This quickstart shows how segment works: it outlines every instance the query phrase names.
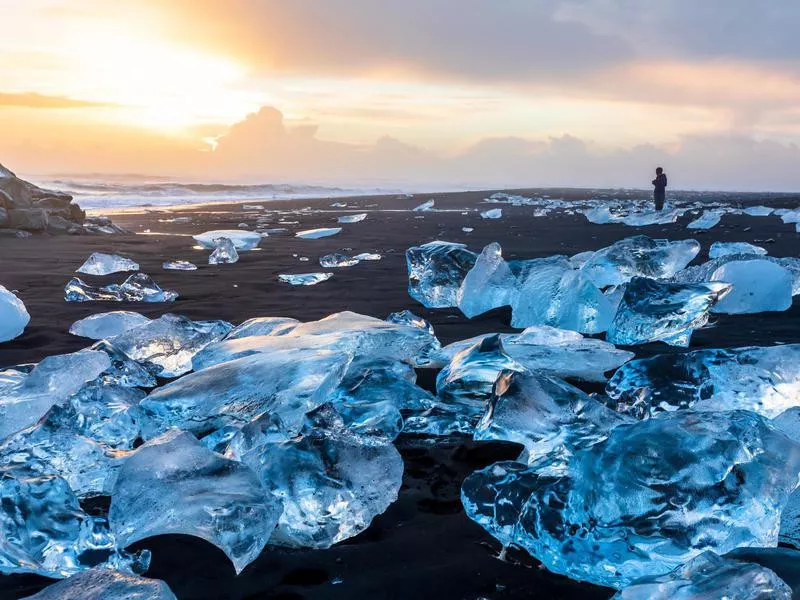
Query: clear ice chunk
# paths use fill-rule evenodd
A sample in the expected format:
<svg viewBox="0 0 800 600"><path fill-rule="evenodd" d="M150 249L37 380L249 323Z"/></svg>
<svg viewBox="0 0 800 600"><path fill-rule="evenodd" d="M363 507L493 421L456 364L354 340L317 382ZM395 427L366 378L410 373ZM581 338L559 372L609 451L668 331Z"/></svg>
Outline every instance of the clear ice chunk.
<svg viewBox="0 0 800 600"><path fill-rule="evenodd" d="M441 308L456 307L458 303L458 292L467 274L476 265L477 255L466 249L466 245L439 241L435 241L420 246L409 248L406 253L406 258L409 280L408 293L416 300L428 308Z"/></svg>
<svg viewBox="0 0 800 600"><path fill-rule="evenodd" d="M794 209L796 210L791 210L784 212L780 216L781 220L786 224L796 223L800 222L800 209Z"/></svg>
<svg viewBox="0 0 800 600"><path fill-rule="evenodd" d="M734 289L712 308L712 312L730 314L750 314L771 311L778 312L788 310L792 304L794 278L790 271L778 264L765 260L755 260L739 261L733 260L721 266L712 273L709 280L732 284Z"/></svg>
<svg viewBox="0 0 800 600"><path fill-rule="evenodd" d="M612 429L606 439L574 453L564 474L546 475L549 464L546 460L527 468L519 463L499 463L470 475L461 487L466 514L507 545L512 543L527 550L550 570L568 577L620 589L642 577L663 575L708 550L725 553L741 546L777 546L780 512L795 488L800 467L800 446L775 429L760 416L748 411L718 412L682 411Z"/></svg>
<svg viewBox="0 0 800 600"><path fill-rule="evenodd" d="M720 221L723 213L720 211L711 211L707 210L698 218L694 220L687 225L687 229L693 229L706 230L712 228L717 225Z"/></svg>
<svg viewBox="0 0 800 600"><path fill-rule="evenodd" d="M701 246L696 240L671 241L660 239L653 239L646 236L635 236L618 241L612 245L597 251L581 266L581 271L599 288L621 285L636 277L645 277L659 279L669 277L685 268L699 253Z"/></svg>
<svg viewBox="0 0 800 600"><path fill-rule="evenodd" d="M704 411L749 410L769 418L775 417L796 404L800 389L800 344L767 347L748 347L729 349L709 349L673 354L664 354L631 361L621 367L609 381L606 389L609 405L617 411L640 418L654 417L666 412L689 408Z"/></svg>
<svg viewBox="0 0 800 600"><path fill-rule="evenodd" d="M721 557L708 550L666 575L650 576L636 580L624 589L616 594L612 600L717 600L721 598L728 600L792 600L792 589L772 571L760 565Z"/></svg>
<svg viewBox="0 0 800 600"><path fill-rule="evenodd" d="M106 353L111 361L111 366L98 378L99 382L105 385L117 385L130 388L140 387L145 388L152 388L158 384L155 375L161 369L156 365L146 362L139 363L130 358L107 340L101 340L92 345L89 349Z"/></svg>
<svg viewBox="0 0 800 600"><path fill-rule="evenodd" d="M127 331L148 323L152 320L136 312L128 311L110 311L91 315L72 324L69 330L70 334L95 340L110 339Z"/></svg>
<svg viewBox="0 0 800 600"><path fill-rule="evenodd" d="M419 205L412 210L415 212L425 212L433 210L435 204L435 200L431 199Z"/></svg>
<svg viewBox="0 0 800 600"><path fill-rule="evenodd" d="M130 573L114 570L100 566L82 572L47 587L35 595L29 596L26 600L177 600L166 583L160 580L141 577Z"/></svg>
<svg viewBox="0 0 800 600"><path fill-rule="evenodd" d="M169 270L192 271L197 270L198 267L195 264L188 261L180 260L174 261L167 261L162 264L162 268L165 270Z"/></svg>
<svg viewBox="0 0 800 600"><path fill-rule="evenodd" d="M237 339L254 336L271 335L284 335L290 331L301 322L293 318L281 317L257 317L248 320L233 328L225 338L226 340Z"/></svg>
<svg viewBox="0 0 800 600"><path fill-rule="evenodd" d="M457 302L459 308L466 317L472 318L496 308L504 306L510 306L516 297L518 283L509 266L503 258L501 248L498 243L493 243L486 246L478 257L475 264L466 275L457 293Z"/></svg>
<svg viewBox="0 0 800 600"><path fill-rule="evenodd" d="M176 377L192 370L192 357L206 346L220 340L231 331L232 325L225 321L193 321L176 314L166 314L136 329L130 330L114 338L113 343L116 348L135 361L156 366L156 374L161 377Z"/></svg>
<svg viewBox="0 0 800 600"><path fill-rule="evenodd" d="M338 223L342 224L346 224L357 223L365 220L367 216L367 213L358 213L360 214L347 215L338 217Z"/></svg>
<svg viewBox="0 0 800 600"><path fill-rule="evenodd" d="M773 208L760 205L758 206L748 207L743 210L744 214L751 216L768 216L772 214L774 210Z"/></svg>
<svg viewBox="0 0 800 600"><path fill-rule="evenodd" d="M324 405L308 415L300 434L290 440L273 442L252 438L249 444L236 445L238 453L230 457L242 461L256 472L269 491L283 502L283 511L270 543L295 548L327 548L365 530L374 518L385 511L396 499L402 483L403 461L394 445L378 437L361 436L348 429L331 405Z"/></svg>
<svg viewBox="0 0 800 600"><path fill-rule="evenodd" d="M767 261L785 268L792 272L793 282L793 295L800 295L800 259L793 257L776 258L771 256L751 254L733 254L722 256L699 265L686 268L673 276L671 280L681 283L697 283L710 281L715 272L725 265L733 261Z"/></svg>
<svg viewBox="0 0 800 600"><path fill-rule="evenodd" d="M375 253L362 253L354 256L353 258L359 261L378 261L382 259L382 255Z"/></svg>
<svg viewBox="0 0 800 600"><path fill-rule="evenodd" d="M226 238L230 240L237 251L247 251L256 248L260 243L262 238L260 234L256 232L237 230L215 230L193 236L194 240L205 249L214 250L216 246L215 240L222 238Z"/></svg>
<svg viewBox="0 0 800 600"><path fill-rule="evenodd" d="M333 273L306 273L304 274L279 274L277 279L281 282L296 286L312 286L328 280L333 277Z"/></svg>
<svg viewBox="0 0 800 600"><path fill-rule="evenodd" d="M715 242L711 245L708 256L712 259L718 258L723 256L743 254L765 255L769 253L762 247L745 242Z"/></svg>
<svg viewBox="0 0 800 600"><path fill-rule="evenodd" d="M79 273L94 275L107 275L119 272L134 271L139 271L139 264L130 259L118 255L101 253L95 252L75 271Z"/></svg>
<svg viewBox="0 0 800 600"><path fill-rule="evenodd" d="M492 209L480 213L481 218L486 219L498 219L502 218L503 214L502 209Z"/></svg>
<svg viewBox="0 0 800 600"><path fill-rule="evenodd" d="M224 237L214 239L215 250L209 255L208 263L212 265L225 264L232 264L238 262L239 256L233 241L225 237Z"/></svg>
<svg viewBox="0 0 800 600"><path fill-rule="evenodd" d="M703 326L708 322L710 309L731 290L732 286L724 283L675 284L661 282L651 279L636 277L627 284L620 304L605 338L611 343L623 345L635 345L658 341L677 346L688 347L693 330Z"/></svg>
<svg viewBox="0 0 800 600"><path fill-rule="evenodd" d="M123 547L152 536L167 534L183 534L201 538L220 548L232 562L237 573L258 557L273 531L281 513L280 501L265 491L258 477L249 467L215 453L206 448L187 432L171 432L140 447L121 467L111 497L109 522L119 545Z"/></svg>
<svg viewBox="0 0 800 600"><path fill-rule="evenodd" d="M65 301L72 302L102 301L131 302L172 302L178 298L178 292L164 290L147 275L140 272L132 275L121 284L113 284L99 287L91 286L77 277L71 279L65 287Z"/></svg>
<svg viewBox="0 0 800 600"><path fill-rule="evenodd" d="M138 404L146 395L143 390L111 384L103 384L92 381L71 397L65 405L66 410L60 412L57 417L72 427L82 435L110 448L119 449L132 449L141 435L141 418Z"/></svg>
<svg viewBox="0 0 800 600"><path fill-rule="evenodd" d="M349 257L339 253L333 253L320 257L319 262L322 267L329 268L341 268L355 266L361 261L354 257Z"/></svg>
<svg viewBox="0 0 800 600"><path fill-rule="evenodd" d="M336 235L342 231L342 228L323 228L301 231L295 234L295 237L303 239L317 239Z"/></svg>
<svg viewBox="0 0 800 600"><path fill-rule="evenodd" d="M23 302L12 292L0 284L0 343L11 340L22 334L25 328L30 321L30 317Z"/></svg>

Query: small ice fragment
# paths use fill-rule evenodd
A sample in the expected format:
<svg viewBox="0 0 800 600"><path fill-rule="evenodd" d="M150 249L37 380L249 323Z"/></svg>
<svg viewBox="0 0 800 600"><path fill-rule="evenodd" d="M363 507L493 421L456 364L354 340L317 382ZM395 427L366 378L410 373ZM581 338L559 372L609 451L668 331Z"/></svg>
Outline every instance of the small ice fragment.
<svg viewBox="0 0 800 600"><path fill-rule="evenodd" d="M188 261L179 260L175 261L167 261L162 264L162 268L166 270L171 270L192 271L197 270L198 266Z"/></svg>
<svg viewBox="0 0 800 600"><path fill-rule="evenodd" d="M356 257L349 257L345 255L337 253L333 253L321 257L319 260L320 266L327 268L337 268L350 267L356 265L360 262Z"/></svg>
<svg viewBox="0 0 800 600"><path fill-rule="evenodd" d="M340 202L335 202L330 205L330 206L336 208L344 208L348 205L346 203Z"/></svg>
<svg viewBox="0 0 800 600"><path fill-rule="evenodd" d="M481 212L480 215L483 219L498 219L502 218L502 209L491 209L487 211Z"/></svg>
<svg viewBox="0 0 800 600"><path fill-rule="evenodd" d="M359 261L378 261L382 259L382 255L375 253L362 253L352 257Z"/></svg>
<svg viewBox="0 0 800 600"><path fill-rule="evenodd" d="M69 330L70 334L95 340L110 339L127 331L141 326L150 322L150 319L138 313L130 311L112 311L91 315L73 323Z"/></svg>
<svg viewBox="0 0 800 600"><path fill-rule="evenodd" d="M474 228L468 227L462 227L462 232L466 233L470 233L474 231Z"/></svg>
<svg viewBox="0 0 800 600"><path fill-rule="evenodd" d="M343 224L355 223L363 221L367 217L367 213L361 213L359 214L350 215L342 216L338 217L338 223Z"/></svg>
<svg viewBox="0 0 800 600"><path fill-rule="evenodd" d="M72 278L65 287L65 300L69 302L110 301L120 302L124 301L135 302L171 302L178 298L178 292L163 290L149 276L143 273L136 273L128 278L123 284L112 284L100 287L90 286L79 278Z"/></svg>
<svg viewBox="0 0 800 600"><path fill-rule="evenodd" d="M233 242L228 238L223 237L214 239L215 249L209 256L208 263L213 265L224 264L232 264L238 262L239 258L238 253Z"/></svg>
<svg viewBox="0 0 800 600"><path fill-rule="evenodd" d="M242 210L263 210L265 206L261 205L253 205L246 204L242 205Z"/></svg>
<svg viewBox="0 0 800 600"><path fill-rule="evenodd" d="M233 244L237 251L245 251L254 249L258 246L262 238L260 234L256 232L243 231L237 230L215 230L192 236L202 248L212 250L216 248L215 240L219 238L228 238Z"/></svg>
<svg viewBox="0 0 800 600"><path fill-rule="evenodd" d="M139 265L130 259L118 255L99 253L95 252L75 271L79 273L94 275L106 275L119 272L132 271L139 271Z"/></svg>
<svg viewBox="0 0 800 600"><path fill-rule="evenodd" d="M711 246L709 252L709 258L713 259L728 255L747 254L765 255L768 253L765 248L745 242L714 242Z"/></svg>
<svg viewBox="0 0 800 600"><path fill-rule="evenodd" d="M431 211L435 205L435 200L431 199L418 206L413 209L414 212L424 212Z"/></svg>
<svg viewBox="0 0 800 600"><path fill-rule="evenodd" d="M23 302L12 292L0 284L0 342L10 341L22 334L25 328L30 321L30 317Z"/></svg>
<svg viewBox="0 0 800 600"><path fill-rule="evenodd" d="M317 239L335 235L341 232L342 228L319 228L317 229L307 230L296 233L295 237L303 239Z"/></svg>
<svg viewBox="0 0 800 600"><path fill-rule="evenodd" d="M314 285L327 280L333 277L333 273L307 273L305 274L282 274L278 275L279 281L297 286L298 285L307 286Z"/></svg>

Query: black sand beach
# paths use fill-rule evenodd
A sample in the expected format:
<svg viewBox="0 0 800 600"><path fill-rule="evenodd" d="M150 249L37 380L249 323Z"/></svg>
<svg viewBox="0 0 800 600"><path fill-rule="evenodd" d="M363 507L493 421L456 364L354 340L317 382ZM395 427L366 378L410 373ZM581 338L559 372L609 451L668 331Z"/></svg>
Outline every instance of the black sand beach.
<svg viewBox="0 0 800 600"><path fill-rule="evenodd" d="M698 260L705 260L711 242L775 240L764 244L773 257L800 256L799 233L776 217L723 216L721 224L706 232L686 230L689 214L675 224L636 228L619 225L592 225L580 214L533 218L533 208L502 205L503 219L483 220L474 209L495 208L482 202L488 192L418 195L411 199L369 197L260 203L265 210L250 211L237 204L191 207L171 211L141 210L112 215L113 220L137 235L0 237L0 283L18 292L31 314L31 323L20 338L0 345L0 366L37 361L48 355L77 351L88 343L66 332L75 320L106 310L133 309L153 318L170 311L196 319L227 319L235 324L255 316L285 316L310 321L344 309L382 318L406 308L429 320L443 344L488 332L510 331L508 310L498 310L470 321L454 309L428 311L408 296L404 251L407 247L437 239L467 243L474 251L495 240L502 245L505 259L531 258L600 249L622 238L639 234L676 240L694 237L704 245ZM285 598L392 598L401 599L609 598L613 591L577 583L549 573L524 553L511 553L504 562L497 559L499 544L465 516L459 498L459 487L466 474L496 461L515 457L519 449L512 444L460 442L431 446L401 437L397 443L405 461L405 482L398 501L364 533L326 551L288 553L267 550L237 578L225 555L209 544L190 537L166 536L141 542L136 547L153 549L153 562L147 575L165 580L178 598ZM180 299L170 304L66 303L62 290L78 266L95 250L130 256L164 288L179 291ZM800 342L799 303L788 311L747 316L716 316L708 327L693 334L691 349ZM237 265L207 266L207 251L194 250L191 235L210 229L233 228L271 214L271 227L286 227L288 231L263 239L260 251L242 253ZM35 576L0 576L0 598L18 598L32 594L51 582ZM321 255L343 250L347 253L378 252L384 259L344 269L322 269L317 262ZM340 235L317 240L296 239L294 231L335 225L337 216L353 212L368 212L365 221L344 226ZM313 287L294 287L277 281L278 274L331 270L334 278ZM747 203L797 208L800 197L769 197L752 195L740 197ZM200 269L194 272L164 271L162 261L180 259L196 262ZM636 347L637 356L676 350L663 344ZM409 209L432 197L439 212L414 213ZM548 190L551 197L598 197L590 192ZM421 372L420 385L433 387L434 374ZM120 281L125 277L86 278L89 283ZM191 223L166 222L177 216L191 216ZM347 208L331 208L332 202L347 202ZM537 195L542 191L528 190L523 195Z"/></svg>

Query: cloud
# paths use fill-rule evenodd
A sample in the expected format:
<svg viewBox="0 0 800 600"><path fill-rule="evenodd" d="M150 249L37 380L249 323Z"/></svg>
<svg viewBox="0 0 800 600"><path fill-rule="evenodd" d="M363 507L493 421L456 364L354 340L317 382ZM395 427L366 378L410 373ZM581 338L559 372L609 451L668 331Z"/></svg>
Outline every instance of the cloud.
<svg viewBox="0 0 800 600"><path fill-rule="evenodd" d="M112 104L74 99L62 96L58 96L44 95L36 93L6 93L0 92L0 107L20 107L38 109L60 109L83 108L90 108L116 106Z"/></svg>

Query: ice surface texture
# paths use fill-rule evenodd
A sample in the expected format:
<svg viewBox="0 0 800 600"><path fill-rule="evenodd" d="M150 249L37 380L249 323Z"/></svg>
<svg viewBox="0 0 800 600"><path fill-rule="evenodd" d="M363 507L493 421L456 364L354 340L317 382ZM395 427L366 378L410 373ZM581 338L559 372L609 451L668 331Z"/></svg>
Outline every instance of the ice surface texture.
<svg viewBox="0 0 800 600"><path fill-rule="evenodd" d="M116 255L95 252L75 271L79 273L94 275L107 275L119 272L134 271L139 271L139 265L130 259Z"/></svg>
<svg viewBox="0 0 800 600"><path fill-rule="evenodd" d="M130 311L112 311L103 313L98 313L77 321L70 326L69 334L96 340L112 338L127 331L141 326L150 322L150 319L138 313Z"/></svg>
<svg viewBox="0 0 800 600"><path fill-rule="evenodd" d="M22 334L25 328L30 321L30 317L23 302L13 293L0 284L0 343L13 339Z"/></svg>
<svg viewBox="0 0 800 600"><path fill-rule="evenodd" d="M226 238L230 240L237 251L245 251L257 248L262 238L259 233L239 230L214 230L193 236L200 246L207 249L214 250L216 246L215 240L222 238Z"/></svg>
<svg viewBox="0 0 800 600"><path fill-rule="evenodd" d="M97 567L72 576L68 579L49 586L37 594L27 597L30 600L177 600L165 582L159 580L144 578L130 573L117 571L102 567Z"/></svg>
<svg viewBox="0 0 800 600"><path fill-rule="evenodd" d="M466 249L466 245L439 241L434 241L421 246L409 248L406 253L406 257L409 279L409 294L416 300L428 308L442 308L458 306L458 291L467 274L477 262L477 255Z"/></svg>
<svg viewBox="0 0 800 600"><path fill-rule="evenodd" d="M72 302L102 301L129 302L171 302L177 299L179 293L172 291L166 291L161 288L147 275L143 273L137 273L132 275L121 284L112 284L100 287L91 286L77 277L71 279L65 287L65 301Z"/></svg>

